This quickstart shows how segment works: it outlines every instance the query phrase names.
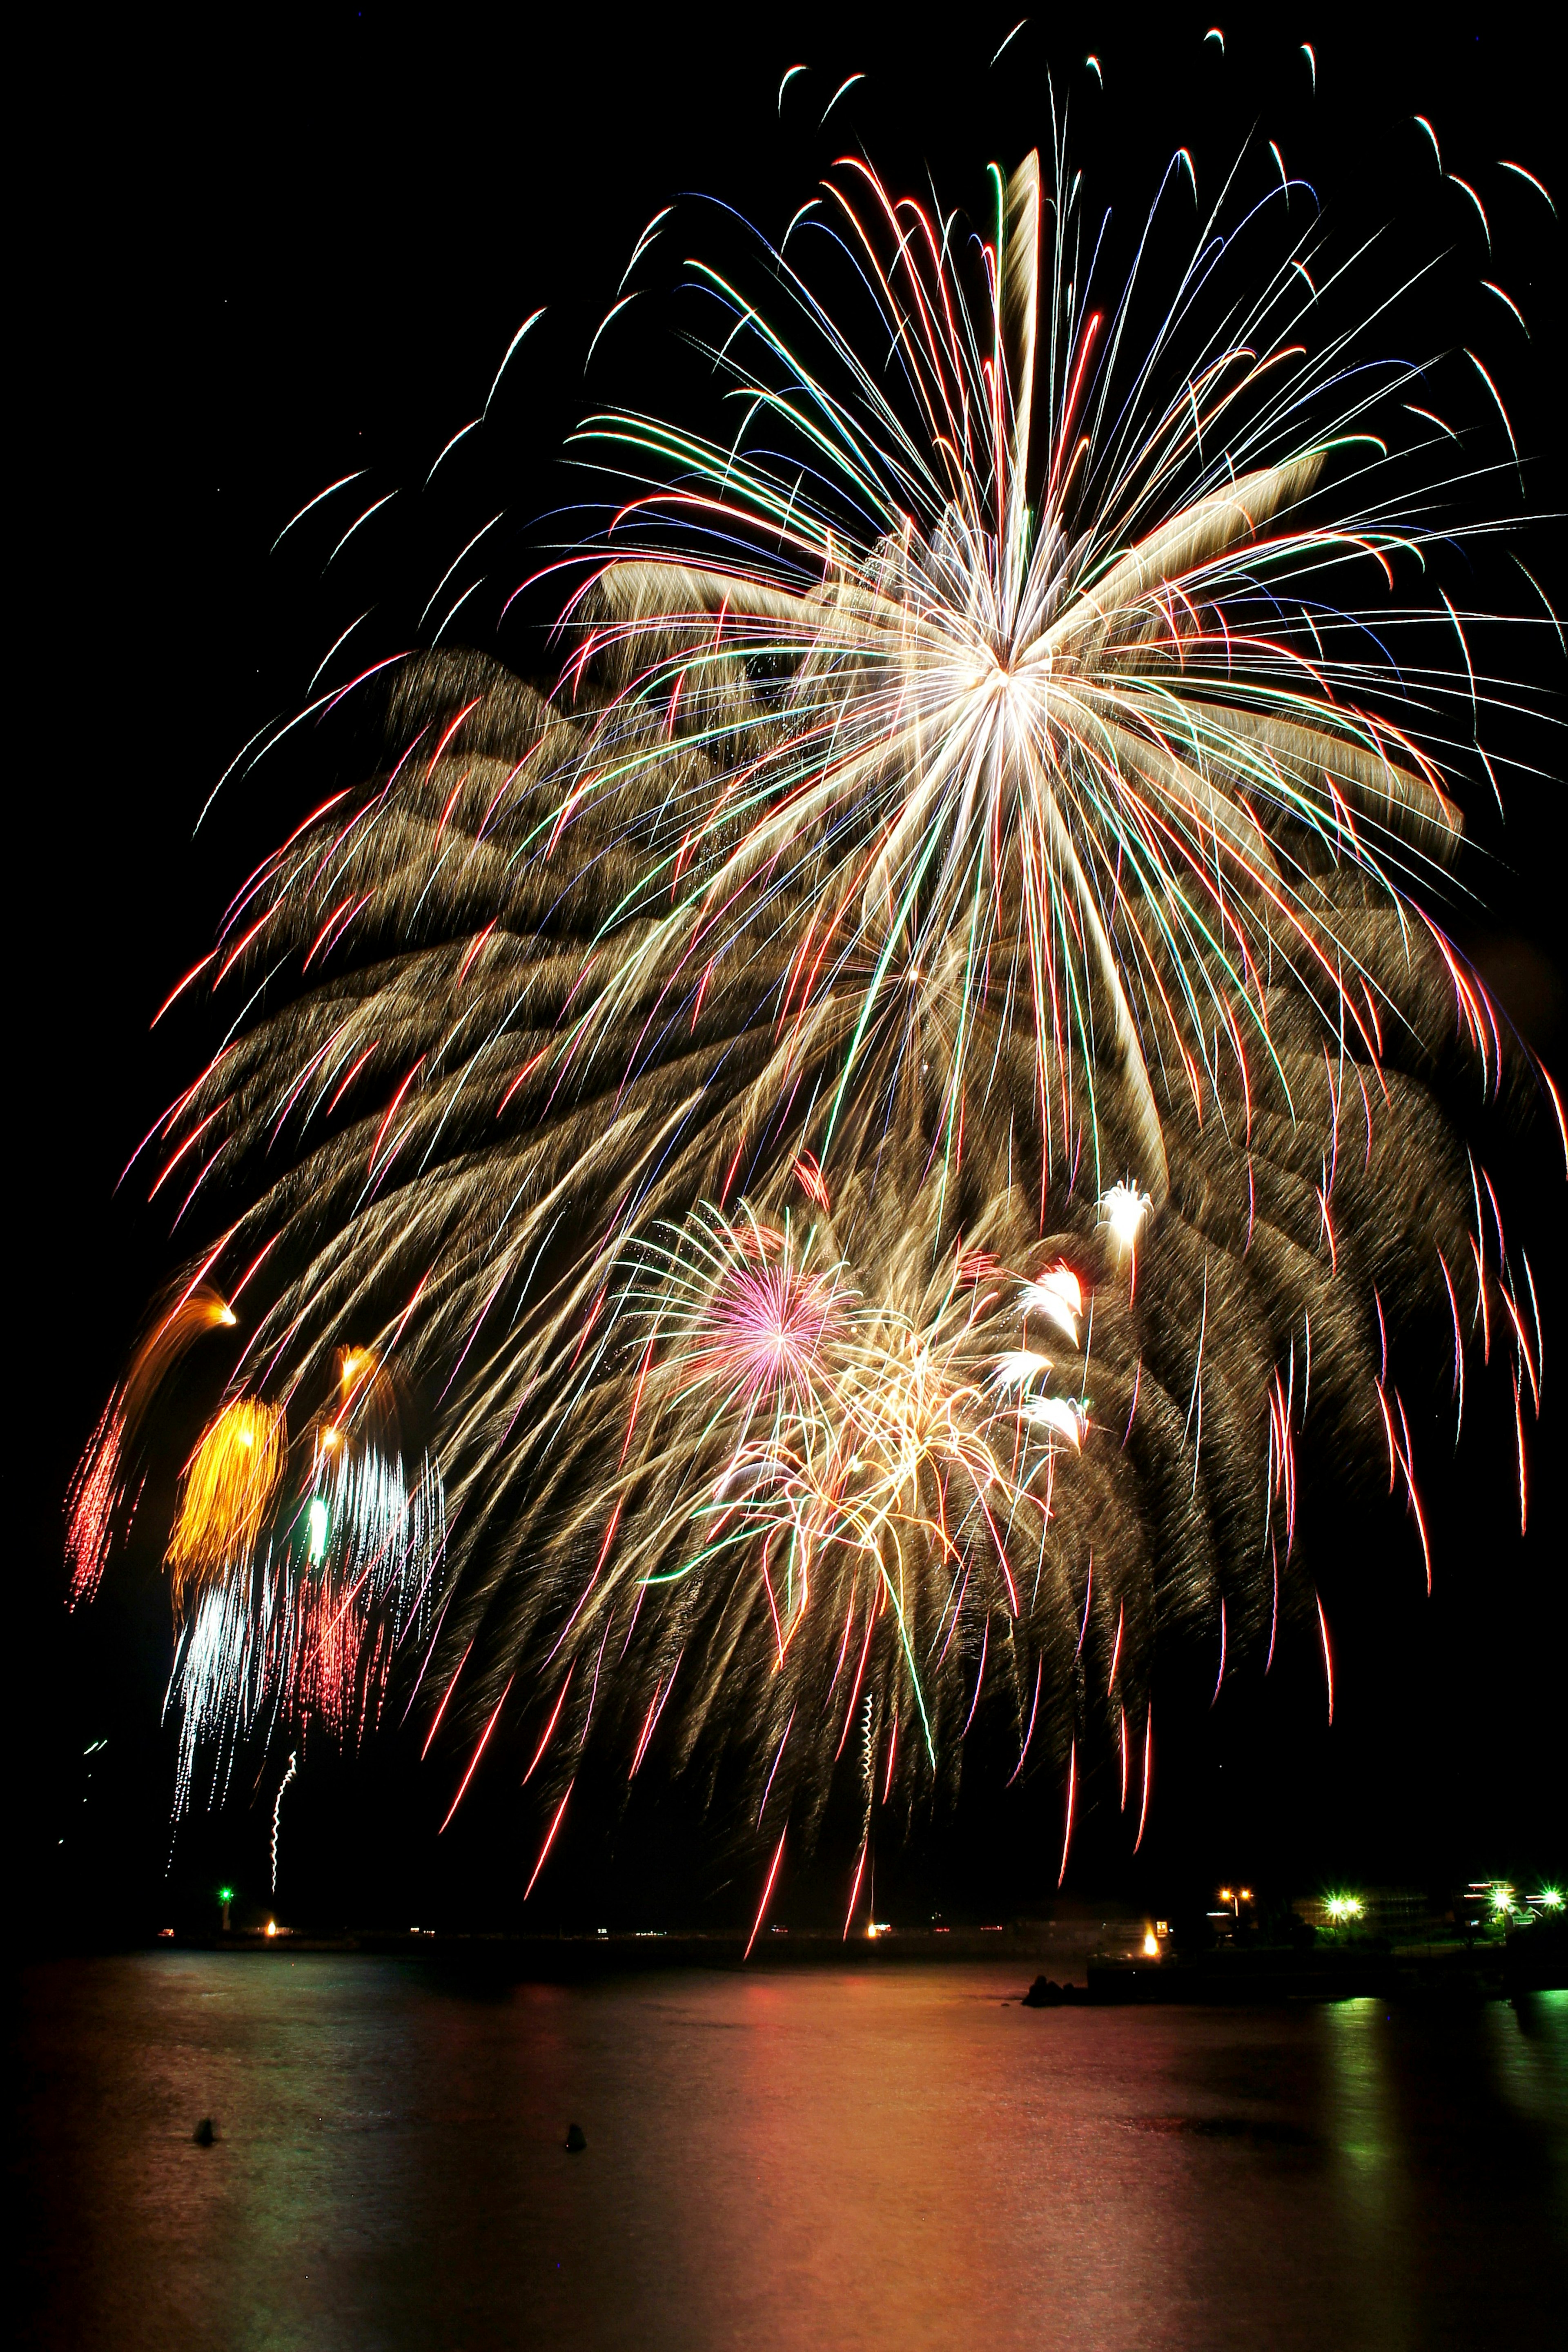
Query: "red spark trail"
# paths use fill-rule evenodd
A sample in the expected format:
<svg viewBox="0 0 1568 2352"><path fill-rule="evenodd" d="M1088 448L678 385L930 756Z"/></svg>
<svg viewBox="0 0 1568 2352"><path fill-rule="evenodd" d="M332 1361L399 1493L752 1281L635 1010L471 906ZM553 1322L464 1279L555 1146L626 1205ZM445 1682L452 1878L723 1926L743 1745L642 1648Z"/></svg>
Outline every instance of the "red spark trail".
<svg viewBox="0 0 1568 2352"><path fill-rule="evenodd" d="M1064 1882L1073 1829L1076 1795L1076 1738L1069 1748L1069 1776L1063 1848L1058 1883L1058 1888Z"/></svg>
<svg viewBox="0 0 1568 2352"><path fill-rule="evenodd" d="M438 1832L442 1833L453 1816L471 1780L500 1715L514 1677L510 1678L478 1744L472 1759Z"/></svg>
<svg viewBox="0 0 1568 2352"><path fill-rule="evenodd" d="M748 1958L765 1915L784 1853L788 1827L782 1834L768 1874L760 1906L742 1956L742 1959Z"/></svg>
<svg viewBox="0 0 1568 2352"><path fill-rule="evenodd" d="M547 1833L532 1873L526 1885L523 1898L524 1902L528 1900L552 1847L564 1814L574 1782L574 1779L563 1795Z"/></svg>
<svg viewBox="0 0 1568 2352"><path fill-rule="evenodd" d="M853 1918L868 1853L868 1847L863 1843L857 1864L841 1940L847 1940Z"/></svg>

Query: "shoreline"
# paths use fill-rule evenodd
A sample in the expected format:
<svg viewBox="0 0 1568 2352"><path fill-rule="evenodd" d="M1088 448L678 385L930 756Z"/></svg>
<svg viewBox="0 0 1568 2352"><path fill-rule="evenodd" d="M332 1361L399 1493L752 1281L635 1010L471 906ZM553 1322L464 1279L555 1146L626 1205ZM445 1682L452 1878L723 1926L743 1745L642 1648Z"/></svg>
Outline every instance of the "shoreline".
<svg viewBox="0 0 1568 2352"><path fill-rule="evenodd" d="M689 1970L774 1974L805 1969L874 1970L1006 1965L1017 1970L1017 1999L1035 2008L1187 2004L1227 2007L1363 1998L1478 2000L1568 1989L1568 1940L1529 1934L1486 1946L1445 1939L1401 1946L1371 1939L1334 1949L1226 1948L1153 1959L1110 1948L1094 1933L1052 1934L1047 1922L992 1928L899 1931L845 1938L828 1932L783 1931L759 1938L749 1952L742 1934L646 1931L540 1934L367 1929L316 1934L285 1928L140 1938L115 1945L35 1951L35 1960L146 1952L238 1955L260 1959L329 1955L419 1960L504 1974L519 1981L567 1983Z"/></svg>

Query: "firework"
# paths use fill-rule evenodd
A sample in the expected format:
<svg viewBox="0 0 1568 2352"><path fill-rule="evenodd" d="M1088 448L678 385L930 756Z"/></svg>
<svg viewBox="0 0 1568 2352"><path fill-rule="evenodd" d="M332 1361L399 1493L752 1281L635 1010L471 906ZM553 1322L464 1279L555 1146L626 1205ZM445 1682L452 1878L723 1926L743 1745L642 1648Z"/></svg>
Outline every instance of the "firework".
<svg viewBox="0 0 1568 2352"><path fill-rule="evenodd" d="M282 1800L289 1787L297 1776L298 1767L297 1754L289 1753L285 1772L279 1784L273 1806L270 1843L270 1892L275 1900L278 1891L279 1864L279 1842Z"/></svg>
<svg viewBox="0 0 1568 2352"><path fill-rule="evenodd" d="M182 1780L284 1712L341 1727L376 1713L396 1661L437 1735L466 1738L455 1810L504 1717L522 1724L555 1841L590 1738L624 1769L729 1770L777 1872L787 1835L817 1835L837 1780L857 1792L857 1895L876 1803L908 1826L964 1767L1048 1790L1067 1854L1087 1759L1103 1749L1141 1840L1150 1804L1155 1634L1212 1642L1221 1675L1273 1659L1282 1609L1326 1626L1295 1542L1300 1447L1352 1478L1384 1456L1426 1546L1409 1427L1388 1331L1451 1311L1458 1388L1472 1327L1512 1349L1517 1397L1537 1392L1540 1329L1453 1108L1460 1081L1496 1085L1501 1047L1487 1000L1410 894L1458 845L1434 681L1404 710L1357 597L1374 593L1385 635L1420 617L1396 596L1436 530L1383 438L1416 372L1362 357L1360 331L1317 331L1317 226L1263 253L1270 205L1198 245L1151 341L1134 341L1142 280L1102 300L1071 175L1045 186L1034 158L1005 186L979 245L847 163L763 263L773 310L698 266L738 427L721 441L622 408L588 419L578 448L617 485L605 529L571 551L564 681L546 698L479 656L426 656L383 679L382 745L368 782L317 810L237 895L205 978L254 1008L157 1129L162 1171L256 1182L209 1264L258 1285L232 1390L189 1465L169 1559L185 1616L171 1696L182 1714ZM814 234L852 258L869 321L845 328L794 257ZM415 1400L432 1438L418 1478L403 1471L400 1396Z"/></svg>
<svg viewBox="0 0 1568 2352"><path fill-rule="evenodd" d="M67 1550L73 1603L90 1597L102 1575L118 1522L127 1517L128 1456L163 1381L192 1342L206 1330L235 1326L234 1310L214 1289L199 1280L188 1285L157 1312L132 1358L125 1378L107 1404L75 1475L68 1500Z"/></svg>
<svg viewBox="0 0 1568 2352"><path fill-rule="evenodd" d="M306 1461L307 1490L290 1492L288 1473L280 1468L270 1526L228 1553L223 1572L205 1577L181 1626L166 1706L179 1719L176 1800L183 1808L198 1785L205 1749L211 1791L220 1793L247 1739L290 1725L304 1738L314 1726L335 1737L379 1719L395 1663L405 1646L426 1645L438 1615L446 1532L444 1492L438 1466L427 1457L411 1485L401 1462L345 1442Z"/></svg>
<svg viewBox="0 0 1568 2352"><path fill-rule="evenodd" d="M189 1588L247 1559L259 1534L281 1477L283 1464L282 1412L263 1401L237 1400L226 1406L203 1434L187 1465L166 1556L176 1608Z"/></svg>

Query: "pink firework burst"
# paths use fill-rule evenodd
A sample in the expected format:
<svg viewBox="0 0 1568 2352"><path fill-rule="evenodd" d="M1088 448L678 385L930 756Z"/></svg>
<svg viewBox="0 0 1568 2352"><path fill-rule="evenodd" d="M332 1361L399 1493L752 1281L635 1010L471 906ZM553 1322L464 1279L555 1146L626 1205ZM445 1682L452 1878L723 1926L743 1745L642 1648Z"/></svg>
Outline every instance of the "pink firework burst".
<svg viewBox="0 0 1568 2352"><path fill-rule="evenodd" d="M714 1294L704 1330L689 1360L694 1379L721 1381L743 1397L748 1406L787 1391L803 1402L810 1391L813 1372L838 1318L833 1288L819 1276L785 1262L730 1267Z"/></svg>

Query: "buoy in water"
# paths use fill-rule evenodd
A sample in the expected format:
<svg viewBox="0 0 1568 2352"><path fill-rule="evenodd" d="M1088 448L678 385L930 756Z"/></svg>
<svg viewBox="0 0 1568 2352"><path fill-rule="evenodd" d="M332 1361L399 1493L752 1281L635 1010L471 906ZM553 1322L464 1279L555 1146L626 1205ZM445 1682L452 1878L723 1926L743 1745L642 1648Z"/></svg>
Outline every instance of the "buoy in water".
<svg viewBox="0 0 1568 2352"><path fill-rule="evenodd" d="M209 2117L204 2117L198 2123L193 2135L194 2144L206 2147L215 2144L217 2136L214 2121Z"/></svg>
<svg viewBox="0 0 1568 2352"><path fill-rule="evenodd" d="M577 2153L585 2150L587 2144L585 2136L579 2124L574 2123L569 2126L564 2145L567 2152Z"/></svg>

